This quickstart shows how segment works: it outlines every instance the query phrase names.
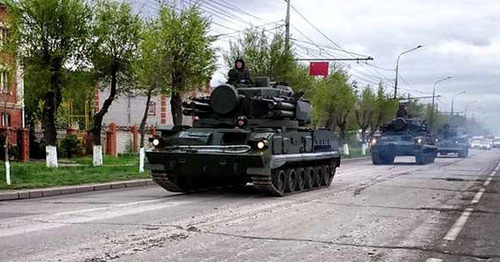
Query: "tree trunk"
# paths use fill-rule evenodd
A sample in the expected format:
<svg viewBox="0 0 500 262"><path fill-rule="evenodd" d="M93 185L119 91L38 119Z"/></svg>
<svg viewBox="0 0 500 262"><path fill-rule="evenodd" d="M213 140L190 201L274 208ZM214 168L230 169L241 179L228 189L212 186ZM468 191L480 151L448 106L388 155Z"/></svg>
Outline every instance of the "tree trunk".
<svg viewBox="0 0 500 262"><path fill-rule="evenodd" d="M60 59L54 59L50 64L50 70L51 74L50 79L50 89L46 93L44 99L44 105L42 115L42 119L44 131L44 136L46 144L46 163L47 167L58 167L57 158L57 136L56 117L57 111L62 101L61 82L60 84L61 74L61 69L62 67Z"/></svg>
<svg viewBox="0 0 500 262"><path fill-rule="evenodd" d="M142 173L144 172L145 149L144 147L145 141L145 128L148 116L149 107L151 99L153 88L154 90L156 86L155 82L154 86L149 89L147 93L146 105L143 117L141 121L140 128L140 141L139 162L139 172Z"/></svg>
<svg viewBox="0 0 500 262"><path fill-rule="evenodd" d="M113 64L111 72L111 80L110 93L108 97L104 102L101 110L94 115L94 121L92 129L92 139L94 147L93 154L94 161L93 162L94 166L98 166L102 165L102 155L101 136L101 132L103 120L105 115L108 111L111 105L115 98L117 91L117 64Z"/></svg>
<svg viewBox="0 0 500 262"><path fill-rule="evenodd" d="M152 92L154 87L150 89L149 89L147 93L146 105L142 120L141 119L140 130L140 148L143 148L145 143L145 128L147 121L148 117L149 105L151 100Z"/></svg>
<svg viewBox="0 0 500 262"><path fill-rule="evenodd" d="M183 117L182 114L182 100L180 94L177 92L172 92L171 101L170 100L172 114L173 122L175 126L181 126L182 124Z"/></svg>

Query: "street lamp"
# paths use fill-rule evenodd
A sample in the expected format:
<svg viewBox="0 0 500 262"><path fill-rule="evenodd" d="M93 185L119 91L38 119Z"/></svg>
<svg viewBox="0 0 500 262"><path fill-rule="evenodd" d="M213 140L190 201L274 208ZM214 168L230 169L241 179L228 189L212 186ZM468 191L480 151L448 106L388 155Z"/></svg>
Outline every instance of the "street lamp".
<svg viewBox="0 0 500 262"><path fill-rule="evenodd" d="M394 95L394 99L397 99L397 89L398 85L399 69L399 60L402 55L418 49L423 47L422 45L418 45L418 46L411 49L405 51L400 54L399 55L397 59L396 67L395 72L396 70L395 86Z"/></svg>
<svg viewBox="0 0 500 262"><path fill-rule="evenodd" d="M452 78L451 76L447 76L449 77L442 78L437 80L434 84L433 89L432 104L432 108L434 108L435 104L435 95L436 87L438 83Z"/></svg>
<svg viewBox="0 0 500 262"><path fill-rule="evenodd" d="M459 95L467 93L465 92L467 91L462 91L458 93L457 93L452 97L451 112L451 116L453 116L454 110L454 102L455 98Z"/></svg>
<svg viewBox="0 0 500 262"><path fill-rule="evenodd" d="M469 105L477 102L477 100L473 100L475 101L468 102L465 107L464 116L464 118L467 118L468 109Z"/></svg>

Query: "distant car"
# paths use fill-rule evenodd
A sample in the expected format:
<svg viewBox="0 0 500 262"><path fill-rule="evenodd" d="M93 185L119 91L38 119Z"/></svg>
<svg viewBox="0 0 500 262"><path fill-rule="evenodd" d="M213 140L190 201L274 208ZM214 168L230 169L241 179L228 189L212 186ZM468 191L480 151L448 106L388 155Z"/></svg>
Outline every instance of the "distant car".
<svg viewBox="0 0 500 262"><path fill-rule="evenodd" d="M470 148L475 149L480 149L482 144L482 140L480 139L472 139L470 143Z"/></svg>
<svg viewBox="0 0 500 262"><path fill-rule="evenodd" d="M492 142L492 147L495 148L500 148L500 137L495 137Z"/></svg>
<svg viewBox="0 0 500 262"><path fill-rule="evenodd" d="M479 149L487 150L491 150L492 146L492 141L490 140L481 140L480 146Z"/></svg>

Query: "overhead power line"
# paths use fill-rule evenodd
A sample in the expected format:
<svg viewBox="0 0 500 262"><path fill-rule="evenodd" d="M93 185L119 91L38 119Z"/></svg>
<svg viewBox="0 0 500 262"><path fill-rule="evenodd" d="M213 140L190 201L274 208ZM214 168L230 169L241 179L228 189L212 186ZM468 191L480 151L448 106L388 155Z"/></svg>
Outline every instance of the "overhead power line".
<svg viewBox="0 0 500 262"><path fill-rule="evenodd" d="M339 49L339 51L342 51L353 56L362 56L369 57L366 55L360 54L349 51L348 51L343 48L329 37L324 33L317 27L311 22L300 12L292 5L290 5L293 10L305 21L319 33L331 43Z"/></svg>

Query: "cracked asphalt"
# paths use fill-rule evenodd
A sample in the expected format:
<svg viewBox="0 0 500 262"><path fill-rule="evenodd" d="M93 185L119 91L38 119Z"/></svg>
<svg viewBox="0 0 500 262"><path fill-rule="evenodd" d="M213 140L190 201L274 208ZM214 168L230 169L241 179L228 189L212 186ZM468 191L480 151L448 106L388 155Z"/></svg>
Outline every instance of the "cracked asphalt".
<svg viewBox="0 0 500 262"><path fill-rule="evenodd" d="M411 163L412 158L398 158L395 165L373 166L368 159L346 161L342 164L330 188L280 198L264 197L248 186L240 191L228 190L189 194L176 194L167 192L156 186L79 194L18 201L0 202L0 261L500 261L500 165L500 151L473 151L468 159L438 158L435 164L422 166Z"/></svg>

